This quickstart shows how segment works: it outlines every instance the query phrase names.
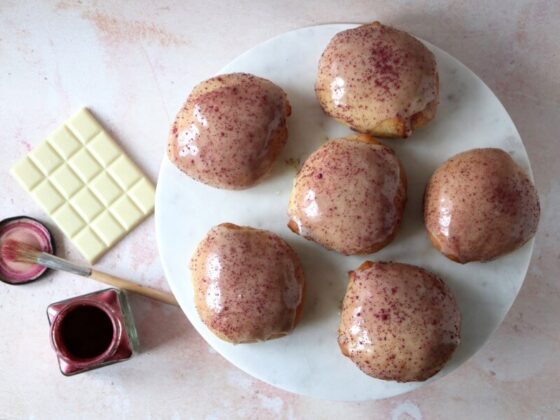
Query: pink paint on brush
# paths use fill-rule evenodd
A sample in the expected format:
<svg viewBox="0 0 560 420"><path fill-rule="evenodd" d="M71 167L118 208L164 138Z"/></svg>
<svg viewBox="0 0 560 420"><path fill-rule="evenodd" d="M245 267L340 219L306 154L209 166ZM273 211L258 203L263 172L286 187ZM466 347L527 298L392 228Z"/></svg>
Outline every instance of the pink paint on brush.
<svg viewBox="0 0 560 420"><path fill-rule="evenodd" d="M35 264L18 262L14 256L13 247L13 243L19 243L26 244L40 251L51 253L55 252L53 238L46 226L34 219L25 216L6 219L0 222L0 280L7 283L16 285L23 284L36 280L46 272L48 268Z"/></svg>

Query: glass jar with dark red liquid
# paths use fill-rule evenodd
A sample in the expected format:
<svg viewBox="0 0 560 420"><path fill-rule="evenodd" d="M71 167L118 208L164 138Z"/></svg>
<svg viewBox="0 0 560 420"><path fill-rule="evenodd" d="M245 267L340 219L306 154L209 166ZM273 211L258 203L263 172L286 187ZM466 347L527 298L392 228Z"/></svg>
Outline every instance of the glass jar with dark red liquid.
<svg viewBox="0 0 560 420"><path fill-rule="evenodd" d="M61 372L67 376L72 375L129 359L136 352L138 345L137 334L129 304L125 293L117 289L108 289L69 299L49 305L47 312L50 325L50 336L52 345L57 355Z"/></svg>

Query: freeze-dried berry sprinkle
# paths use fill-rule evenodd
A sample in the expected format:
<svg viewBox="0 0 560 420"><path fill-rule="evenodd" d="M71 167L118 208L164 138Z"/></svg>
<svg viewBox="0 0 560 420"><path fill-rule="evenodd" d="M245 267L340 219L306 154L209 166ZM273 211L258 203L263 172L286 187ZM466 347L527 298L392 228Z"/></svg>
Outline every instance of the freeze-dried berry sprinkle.
<svg viewBox="0 0 560 420"><path fill-rule="evenodd" d="M334 36L321 56L316 84L316 92L320 103L326 113L343 122L358 131L376 134L379 125L384 121L390 119L399 119L406 128L405 136L409 134L417 114L423 111L430 105L437 106L438 90L438 75L434 56L421 42L405 32L375 22L339 33Z"/></svg>
<svg viewBox="0 0 560 420"><path fill-rule="evenodd" d="M236 343L265 340L286 334L294 328L297 314L301 310L304 282L303 273L298 257L289 245L277 235L262 230L226 224L212 228L198 246L191 261L191 268L196 308L202 320L218 337Z"/></svg>
<svg viewBox="0 0 560 420"><path fill-rule="evenodd" d="M287 140L286 120L290 113L290 107L286 94L281 88L269 81L249 74L235 73L208 79L195 87L175 120L169 140L169 156L171 161L186 174L199 181L220 188L237 189L246 188L256 183L271 167Z"/></svg>
<svg viewBox="0 0 560 420"><path fill-rule="evenodd" d="M527 175L504 150L492 148L470 150L454 156L437 169L431 178L426 189L424 215L426 227L435 245L443 253L451 258L463 263L471 261L486 261L496 258L521 246L535 234L540 216L540 206L537 192Z"/></svg>
<svg viewBox="0 0 560 420"><path fill-rule="evenodd" d="M455 299L450 290L441 279L419 267L405 264L367 261L355 271L350 273L350 280L344 301L338 335L338 341L342 351L346 355L365 373L376 378L403 382L425 380L437 373L450 358L460 339L460 313Z"/></svg>
<svg viewBox="0 0 560 420"><path fill-rule="evenodd" d="M346 254L363 254L372 252L390 241L395 234L401 222L406 196L405 175L397 157L392 150L381 144L374 144L347 138L328 141L309 157L296 177L289 204L290 227L303 236L319 243L327 248Z"/></svg>

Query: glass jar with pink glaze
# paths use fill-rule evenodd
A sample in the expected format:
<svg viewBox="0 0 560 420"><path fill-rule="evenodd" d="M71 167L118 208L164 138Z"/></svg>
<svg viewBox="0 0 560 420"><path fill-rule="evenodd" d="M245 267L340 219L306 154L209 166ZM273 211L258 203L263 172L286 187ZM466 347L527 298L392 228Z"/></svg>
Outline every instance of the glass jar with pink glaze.
<svg viewBox="0 0 560 420"><path fill-rule="evenodd" d="M125 293L117 289L104 290L73 298L51 304L47 309L47 314L50 325L50 337L52 346L56 353L62 374L69 376L111 364L128 360L138 349L138 338L131 310Z"/></svg>

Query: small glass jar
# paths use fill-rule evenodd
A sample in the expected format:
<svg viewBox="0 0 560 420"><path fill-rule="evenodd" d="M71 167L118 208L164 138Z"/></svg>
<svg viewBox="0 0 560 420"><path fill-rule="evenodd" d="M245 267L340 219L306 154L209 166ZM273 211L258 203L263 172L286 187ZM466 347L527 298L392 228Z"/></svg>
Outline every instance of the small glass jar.
<svg viewBox="0 0 560 420"><path fill-rule="evenodd" d="M54 303L48 306L47 313L50 326L50 333L51 343L57 355L61 373L68 376L129 359L138 349L138 338L131 310L125 293L117 289L108 289Z"/></svg>

